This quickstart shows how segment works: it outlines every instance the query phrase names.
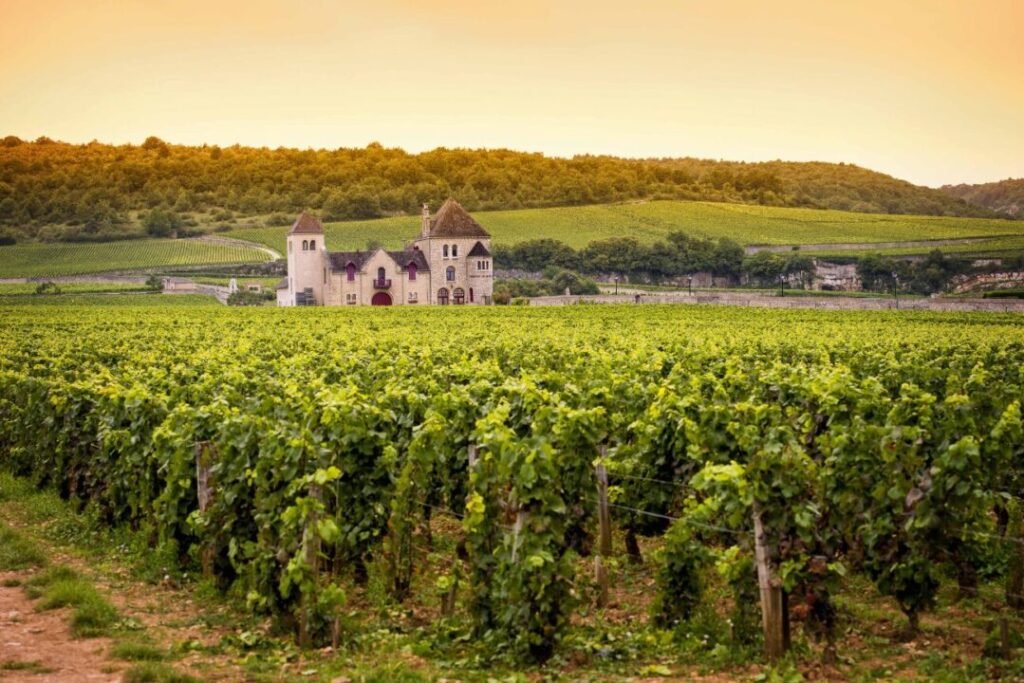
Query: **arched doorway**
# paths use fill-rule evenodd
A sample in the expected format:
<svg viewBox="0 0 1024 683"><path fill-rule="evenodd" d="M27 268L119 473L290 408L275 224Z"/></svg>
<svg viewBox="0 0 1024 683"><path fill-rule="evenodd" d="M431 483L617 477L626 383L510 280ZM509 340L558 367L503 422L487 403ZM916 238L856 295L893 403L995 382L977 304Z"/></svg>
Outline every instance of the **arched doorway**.
<svg viewBox="0 0 1024 683"><path fill-rule="evenodd" d="M384 292L379 292L374 294L371 300L371 305L376 306L392 306L392 298L388 293Z"/></svg>
<svg viewBox="0 0 1024 683"><path fill-rule="evenodd" d="M449 302L449 292L447 288L440 288L437 293L437 303L440 305L447 305Z"/></svg>

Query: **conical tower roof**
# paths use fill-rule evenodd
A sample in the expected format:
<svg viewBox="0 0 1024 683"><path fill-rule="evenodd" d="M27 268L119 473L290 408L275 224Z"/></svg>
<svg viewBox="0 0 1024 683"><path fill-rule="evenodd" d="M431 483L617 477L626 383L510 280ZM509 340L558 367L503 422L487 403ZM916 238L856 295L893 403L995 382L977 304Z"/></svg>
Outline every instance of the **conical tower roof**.
<svg viewBox="0 0 1024 683"><path fill-rule="evenodd" d="M489 234L458 202L450 197L441 207L431 221L429 237L465 237L490 238Z"/></svg>
<svg viewBox="0 0 1024 683"><path fill-rule="evenodd" d="M321 223L317 218L306 212L302 212L297 219L289 231L288 235L301 234L325 234Z"/></svg>

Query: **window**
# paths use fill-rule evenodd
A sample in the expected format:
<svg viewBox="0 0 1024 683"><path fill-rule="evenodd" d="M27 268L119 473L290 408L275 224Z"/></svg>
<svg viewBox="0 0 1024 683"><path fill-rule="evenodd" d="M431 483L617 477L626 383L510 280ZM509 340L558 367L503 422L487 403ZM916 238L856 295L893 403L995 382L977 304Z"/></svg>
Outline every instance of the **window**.
<svg viewBox="0 0 1024 683"><path fill-rule="evenodd" d="M453 266L449 266L446 270L446 281L454 282L456 278L456 271Z"/></svg>
<svg viewBox="0 0 1024 683"><path fill-rule="evenodd" d="M465 303L465 291L461 288L456 288L453 293L454 304L461 305Z"/></svg>
<svg viewBox="0 0 1024 683"><path fill-rule="evenodd" d="M384 280L386 277L386 272L384 267L379 267L377 273L377 279L380 280Z"/></svg>
<svg viewBox="0 0 1024 683"><path fill-rule="evenodd" d="M310 247L309 247L311 251L315 251L316 249L316 242L315 240L311 240L310 243Z"/></svg>
<svg viewBox="0 0 1024 683"><path fill-rule="evenodd" d="M441 305L447 305L449 293L447 288L440 288L437 293L437 303Z"/></svg>
<svg viewBox="0 0 1024 683"><path fill-rule="evenodd" d="M323 283L327 284L327 270L325 267L323 270Z"/></svg>
<svg viewBox="0 0 1024 683"><path fill-rule="evenodd" d="M489 270L489 262L485 260L477 261L477 267L478 271L485 271Z"/></svg>
<svg viewBox="0 0 1024 683"><path fill-rule="evenodd" d="M410 262L407 267L408 277L409 281L415 281L417 277L417 267L415 263Z"/></svg>
<svg viewBox="0 0 1024 683"><path fill-rule="evenodd" d="M457 245L452 245L451 248L451 254L453 258L458 256L457 255L458 251L457 249Z"/></svg>
<svg viewBox="0 0 1024 683"><path fill-rule="evenodd" d="M348 263L346 267L347 277L347 281L355 281L356 266L352 263Z"/></svg>
<svg viewBox="0 0 1024 683"><path fill-rule="evenodd" d="M408 295L408 303L410 304L414 304L418 303L418 296L417 292L410 292Z"/></svg>
<svg viewBox="0 0 1024 683"><path fill-rule="evenodd" d="M472 288L469 288L469 299L470 303L474 303L474 293Z"/></svg>
<svg viewBox="0 0 1024 683"><path fill-rule="evenodd" d="M442 249L444 258L448 258L449 254L449 245L445 244Z"/></svg>
<svg viewBox="0 0 1024 683"><path fill-rule="evenodd" d="M353 293L347 293L346 296L346 304L351 305L355 305L357 302L357 294Z"/></svg>
<svg viewBox="0 0 1024 683"><path fill-rule="evenodd" d="M309 244L308 240L303 240L302 245L302 250L304 251L308 251L309 249Z"/></svg>

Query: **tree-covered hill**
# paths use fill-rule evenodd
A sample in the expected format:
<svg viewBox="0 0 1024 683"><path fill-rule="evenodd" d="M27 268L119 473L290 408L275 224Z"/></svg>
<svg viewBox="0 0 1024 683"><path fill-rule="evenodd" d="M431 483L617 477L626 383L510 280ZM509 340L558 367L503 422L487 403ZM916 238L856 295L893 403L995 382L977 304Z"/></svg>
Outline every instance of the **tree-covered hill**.
<svg viewBox="0 0 1024 683"><path fill-rule="evenodd" d="M416 155L375 144L359 149L312 150L173 145L151 136L142 145L68 144L42 138L28 143L10 135L0 141L0 227L7 239L80 240L110 239L143 234L165 234L179 228L232 225L249 216L278 225L301 209L312 209L329 221L417 213L423 201L435 206L451 195L471 210L598 204L637 199L687 199L854 210L860 212L991 217L992 212L941 192L848 164L776 162L748 163L696 159L627 159L599 156L579 156L569 159L505 150L438 149Z"/></svg>
<svg viewBox="0 0 1024 683"><path fill-rule="evenodd" d="M985 207L997 213L1014 218L1024 218L1024 178L1020 178L988 183L971 185L966 184L942 186L942 191L957 199L961 199L973 204Z"/></svg>

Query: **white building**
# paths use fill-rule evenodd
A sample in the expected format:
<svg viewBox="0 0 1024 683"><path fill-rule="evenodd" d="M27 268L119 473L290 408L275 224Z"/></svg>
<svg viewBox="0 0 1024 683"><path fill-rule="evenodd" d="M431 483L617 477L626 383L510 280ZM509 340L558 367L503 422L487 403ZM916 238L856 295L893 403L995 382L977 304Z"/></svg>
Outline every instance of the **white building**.
<svg viewBox="0 0 1024 683"><path fill-rule="evenodd" d="M420 236L402 251L385 251L328 252L321 222L307 213L301 213L287 235L287 256L288 276L277 285L277 301L280 306L309 305L490 304L493 291L493 276L489 234L453 199L448 199L433 218L424 204Z"/></svg>

